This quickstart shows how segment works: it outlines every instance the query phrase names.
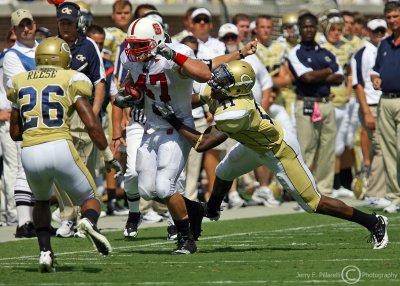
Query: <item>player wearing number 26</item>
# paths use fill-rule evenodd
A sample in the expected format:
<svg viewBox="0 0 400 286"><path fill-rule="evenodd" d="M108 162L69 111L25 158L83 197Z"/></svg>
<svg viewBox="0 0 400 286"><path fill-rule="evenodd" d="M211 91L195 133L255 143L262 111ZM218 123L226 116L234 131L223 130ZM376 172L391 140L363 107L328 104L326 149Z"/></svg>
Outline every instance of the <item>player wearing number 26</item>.
<svg viewBox="0 0 400 286"><path fill-rule="evenodd" d="M111 251L111 247L107 239L97 231L96 225L100 211L100 202L96 194L96 188L93 178L79 156L72 142L70 131L69 116L75 109L83 121L93 142L103 153L107 170L113 168L120 172L122 168L113 157L101 125L95 116L88 99L92 96L92 84L88 77L82 73L69 69L71 61L71 54L68 44L60 38L52 37L42 41L37 48L35 54L36 69L13 76L7 83L7 95L12 104L12 108L10 124L10 135L13 140L22 140L21 160L26 173L27 179L36 200L33 210L33 218L40 248L39 271L44 272L54 272L54 256L50 241L50 199L54 183L61 187L71 198L75 205L81 206L82 218L78 224L78 229L89 238L95 247L101 254L106 255Z"/></svg>

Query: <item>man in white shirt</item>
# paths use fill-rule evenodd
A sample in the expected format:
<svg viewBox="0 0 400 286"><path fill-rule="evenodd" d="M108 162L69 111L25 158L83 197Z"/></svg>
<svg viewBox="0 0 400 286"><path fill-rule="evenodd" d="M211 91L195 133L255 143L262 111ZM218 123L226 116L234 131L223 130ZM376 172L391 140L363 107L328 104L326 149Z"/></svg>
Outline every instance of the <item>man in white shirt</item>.
<svg viewBox="0 0 400 286"><path fill-rule="evenodd" d="M17 216L14 195L14 186L16 178L17 168L17 149L15 143L11 138L9 132L9 123L11 110L11 106L6 96L6 92L3 84L0 80L0 145L2 150L3 162L3 172L2 176L3 184L2 192L0 213L2 213L0 219L0 225L5 224L9 225L17 222ZM14 44L16 40L16 36L13 30L11 28L7 34L6 43L6 47L11 48ZM2 81L3 73L3 62L6 49L0 55L0 78Z"/></svg>
<svg viewBox="0 0 400 286"><path fill-rule="evenodd" d="M13 76L23 72L35 69L35 63L34 61L35 51L38 44L35 40L35 36L36 24L30 11L23 9L19 9L11 14L11 25L16 35L16 42L7 52L4 57L3 68L3 85ZM18 154L18 171L16 176L14 197L16 203L18 222L15 237L35 237L36 233L32 221L32 210L34 203L32 192L27 182L25 173L21 163L20 153L21 154L20 142L17 142ZM28 103L25 108L31 108Z"/></svg>
<svg viewBox="0 0 400 286"><path fill-rule="evenodd" d="M202 59L210 59L225 53L225 46L222 42L217 39L210 36L210 32L213 28L212 21L212 17L210 11L205 8L199 8L194 10L191 16L192 18L192 34L198 39L199 43L199 48L197 58Z"/></svg>

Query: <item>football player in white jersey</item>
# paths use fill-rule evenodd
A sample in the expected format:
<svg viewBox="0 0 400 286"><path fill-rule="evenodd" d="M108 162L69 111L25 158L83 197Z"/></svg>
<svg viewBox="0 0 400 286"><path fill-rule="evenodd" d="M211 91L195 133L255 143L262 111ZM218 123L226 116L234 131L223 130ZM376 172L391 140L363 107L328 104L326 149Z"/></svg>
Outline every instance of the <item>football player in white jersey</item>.
<svg viewBox="0 0 400 286"><path fill-rule="evenodd" d="M192 59L194 55L192 50L186 46L178 43L166 44L164 31L160 23L150 18L138 18L130 26L127 33L125 53L121 55L121 61L130 74L136 86L145 93L144 110L147 119L141 144L137 152L136 169L138 176L139 195L146 200L158 198L164 201L167 205L178 231L178 246L171 254L193 254L197 249L194 238L190 230L188 215L183 197L176 191L175 184L186 162L190 149L190 145L172 127L167 121L153 114L151 107L153 102L167 102L174 107L179 115L188 126L194 126L191 110L191 98L193 79L200 82L205 82L211 78L211 71L204 62Z"/></svg>
<svg viewBox="0 0 400 286"><path fill-rule="evenodd" d="M260 105L255 102L251 90L255 82L255 73L251 66L243 61L232 61L215 69L211 80L202 86L198 100L208 104L213 115L216 125L210 127L203 133L198 132L185 124L166 103L155 102L153 106L154 112L166 120L199 152L203 152L223 142L229 137L239 142L229 152L217 167L213 192L206 206L206 216L213 220L218 220L220 215L220 205L225 195L230 189L233 179L261 165L265 165L272 170L279 181L297 201L304 210L336 217L355 222L367 228L374 240L374 249L382 249L388 244L387 225L387 218L381 215L367 214L348 206L340 200L321 195L316 188L315 181L310 171L304 163L296 137L282 128L278 122L270 118Z"/></svg>
<svg viewBox="0 0 400 286"><path fill-rule="evenodd" d="M173 218L178 231L178 248L171 253L176 254L190 254L196 251L195 237L191 233L184 199L176 190L176 182L186 162L191 146L175 131L169 123L152 112L152 102L165 102L174 107L183 119L185 124L194 127L192 114L191 97L193 85L193 80L204 82L211 78L211 67L230 58L239 58L242 52L223 56L212 61L202 61L196 60L193 51L185 45L178 43L165 43L165 37L163 29L159 22L148 18L140 18L132 23L129 27L126 42L125 54L121 54L121 61L130 74L136 87L144 93L144 112L147 118L144 129L143 139L137 153L136 168L140 196L147 200L157 198L166 203ZM241 56L254 53L256 48L256 43L249 43Z"/></svg>
<svg viewBox="0 0 400 286"><path fill-rule="evenodd" d="M60 38L51 37L42 41L36 49L35 58L36 69L13 76L7 83L7 95L12 104L10 134L13 140L22 142L22 151L21 158L28 182L36 199L33 211L33 220L36 230L40 250L39 267L39 272L54 272L54 255L50 240L51 234L50 230L51 224L50 201L53 183L59 184L62 188L71 198L74 204L81 206L82 219L78 222L78 229L87 236L94 246L101 254L106 255L112 250L111 246L106 237L99 233L96 226L100 211L100 203L93 178L74 147L70 130L70 115L75 108L84 123L94 144L103 152L107 169L115 168L118 173L122 168L114 158L108 146L104 132L93 112L88 99L92 96L92 84L88 77L81 73L70 69L71 61L71 54L68 44Z"/></svg>

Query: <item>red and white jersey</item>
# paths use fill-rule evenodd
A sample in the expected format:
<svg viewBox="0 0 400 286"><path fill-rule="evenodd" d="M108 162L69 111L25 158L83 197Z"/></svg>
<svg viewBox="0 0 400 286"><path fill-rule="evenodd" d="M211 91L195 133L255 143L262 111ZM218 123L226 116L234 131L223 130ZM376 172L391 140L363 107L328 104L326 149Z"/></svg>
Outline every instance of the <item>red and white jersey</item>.
<svg viewBox="0 0 400 286"><path fill-rule="evenodd" d="M183 119L185 124L189 124L190 127L193 124L191 98L193 86L193 80L182 76L177 70L181 67L173 61L158 55L147 62L130 62L127 58L125 53L121 53L121 61L124 67L129 71L136 86L145 92L144 112L147 119L146 123L146 127L156 129L172 127L168 122L153 113L152 108L153 102L166 102L171 105L177 117ZM194 51L185 45L178 43L168 43L167 45L172 49L191 58L195 58Z"/></svg>

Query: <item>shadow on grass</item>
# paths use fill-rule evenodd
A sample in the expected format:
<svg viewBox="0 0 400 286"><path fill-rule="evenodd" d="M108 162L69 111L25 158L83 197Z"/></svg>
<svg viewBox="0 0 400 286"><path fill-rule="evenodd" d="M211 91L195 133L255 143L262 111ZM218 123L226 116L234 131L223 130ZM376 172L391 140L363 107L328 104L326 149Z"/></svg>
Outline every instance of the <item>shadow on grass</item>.
<svg viewBox="0 0 400 286"><path fill-rule="evenodd" d="M64 272L62 273L69 272L76 272L95 273L99 273L105 270L102 268L87 267L71 266L70 265L58 266L56 264L56 273L59 272ZM31 267L27 268L24 268L25 272L32 273L38 273L38 267Z"/></svg>
<svg viewBox="0 0 400 286"><path fill-rule="evenodd" d="M153 255L151 254L158 255L171 255L172 250L176 247L174 247L172 245L171 250L125 250L121 251L120 249L119 253L123 254L136 254Z"/></svg>
<svg viewBox="0 0 400 286"><path fill-rule="evenodd" d="M155 237L157 236L147 237L138 237L130 239L127 239L121 236L122 237L115 238L111 238L111 241L122 241L133 242L137 242L153 240L158 240L154 242L156 243L158 241L167 241L166 238L166 236L161 236Z"/></svg>
<svg viewBox="0 0 400 286"><path fill-rule="evenodd" d="M200 251L202 253L214 253L218 252L223 253L232 253L249 252L253 252L274 251L303 251L318 250L318 248L294 248L286 247L288 248L282 247L265 247L261 248L259 247L239 248L228 247L220 248L213 248L207 249L202 247Z"/></svg>

